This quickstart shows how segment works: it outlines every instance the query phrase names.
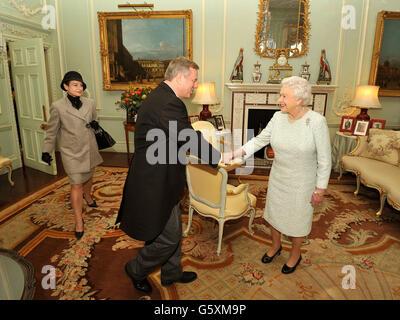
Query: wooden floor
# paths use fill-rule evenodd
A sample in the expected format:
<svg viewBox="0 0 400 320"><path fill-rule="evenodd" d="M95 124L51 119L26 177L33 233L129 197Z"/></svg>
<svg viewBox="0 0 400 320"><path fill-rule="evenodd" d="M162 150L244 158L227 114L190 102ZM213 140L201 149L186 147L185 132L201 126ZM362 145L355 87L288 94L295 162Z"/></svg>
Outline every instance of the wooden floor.
<svg viewBox="0 0 400 320"><path fill-rule="evenodd" d="M58 174L56 176L50 175L34 169L26 167L13 170L12 174L12 178L15 184L12 188L8 181L8 175L4 174L0 176L0 211L16 202L29 194L66 176L59 153L56 153L56 157ZM129 167L129 160L132 156L129 159L127 153L123 153L101 152L104 162L101 164L104 166ZM262 179L269 174L269 169L254 169L252 176L253 175L258 176ZM354 181L354 177L347 175L343 177L346 180L350 179ZM333 172L331 173L331 179L337 178L338 174Z"/></svg>

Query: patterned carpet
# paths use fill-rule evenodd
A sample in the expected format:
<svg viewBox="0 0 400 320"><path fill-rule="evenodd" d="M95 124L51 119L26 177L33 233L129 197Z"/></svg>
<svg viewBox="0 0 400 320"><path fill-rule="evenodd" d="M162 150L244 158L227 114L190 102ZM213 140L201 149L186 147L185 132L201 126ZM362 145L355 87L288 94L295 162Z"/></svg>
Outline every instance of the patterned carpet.
<svg viewBox="0 0 400 320"><path fill-rule="evenodd" d="M84 207L85 235L79 242L74 239L74 221L69 199L70 187L66 178L44 188L4 210L0 214L0 247L16 251L34 265L36 281L35 299L178 299L187 300L232 299L248 300L293 299L298 300L319 299L353 299L358 300L375 299L400 300L400 213L387 205L381 217L376 217L375 212L379 206L378 193L372 189L362 188L358 197L353 196L354 186L331 181L325 201L315 212L312 230L302 248L303 259L295 273L288 275L281 274L282 265L286 262L290 249L290 242L283 238L283 252L270 265L261 264L261 258L271 243L270 231L266 222L262 219L267 184L266 180L242 180L250 185L250 192L257 196L257 210L253 228L256 232L252 237L247 230L248 217L225 224L221 256L216 255L218 228L213 220L202 218L195 214L191 232L182 245L184 269L198 272L198 279L190 284L176 284L164 289L160 282L160 270L156 269L149 277L153 287L152 296L142 296L133 289L130 280L123 272L124 263L136 255L143 243L129 238L120 230L113 228L120 202L127 169L100 167L96 171L94 181L94 196L100 208ZM56 267L56 288L47 290L42 287L42 279L47 275L41 271L46 264ZM345 266L354 272L354 289L345 289L349 273ZM183 230L186 226L187 216L187 202L183 201ZM236 178L229 181L236 186L239 182Z"/></svg>

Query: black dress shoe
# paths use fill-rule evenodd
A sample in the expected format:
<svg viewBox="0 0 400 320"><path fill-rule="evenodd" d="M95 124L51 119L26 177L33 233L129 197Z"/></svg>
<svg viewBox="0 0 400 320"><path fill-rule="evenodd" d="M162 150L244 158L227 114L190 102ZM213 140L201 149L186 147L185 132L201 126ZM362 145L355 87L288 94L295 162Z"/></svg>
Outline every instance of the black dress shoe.
<svg viewBox="0 0 400 320"><path fill-rule="evenodd" d="M295 271L296 268L299 264L302 259L302 258L301 254L297 262L294 267L288 267L285 263L283 266L281 271L285 274L289 274Z"/></svg>
<svg viewBox="0 0 400 320"><path fill-rule="evenodd" d="M184 283L188 283L194 281L196 278L197 280L197 274L194 272L184 271L179 279L173 280L171 280L161 281L162 285L165 287L169 286L175 282Z"/></svg>
<svg viewBox="0 0 400 320"><path fill-rule="evenodd" d="M125 264L125 271L131 280L133 285L136 290L149 294L152 292L152 288L151 285L147 279L148 278L146 278L142 280L137 280L133 278L128 269L127 264Z"/></svg>
<svg viewBox="0 0 400 320"><path fill-rule="evenodd" d="M89 204L84 195L83 194L83 198L86 202L89 207L93 207L97 208L98 206L95 200L93 200L93 202Z"/></svg>
<svg viewBox="0 0 400 320"><path fill-rule="evenodd" d="M271 257L267 255L267 254L266 252L262 258L262 262L265 263L269 263L273 261L274 257L280 255L282 248L282 246L280 246L280 247L275 254Z"/></svg>

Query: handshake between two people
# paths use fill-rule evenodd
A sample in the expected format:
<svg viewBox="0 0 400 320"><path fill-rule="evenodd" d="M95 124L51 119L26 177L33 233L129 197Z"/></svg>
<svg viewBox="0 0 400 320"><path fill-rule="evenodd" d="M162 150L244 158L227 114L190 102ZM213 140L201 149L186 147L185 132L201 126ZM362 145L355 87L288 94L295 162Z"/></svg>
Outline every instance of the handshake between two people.
<svg viewBox="0 0 400 320"><path fill-rule="evenodd" d="M222 153L222 157L221 162L222 166L224 166L237 165L242 164L242 157L246 154L244 150L240 148L232 152L228 152Z"/></svg>

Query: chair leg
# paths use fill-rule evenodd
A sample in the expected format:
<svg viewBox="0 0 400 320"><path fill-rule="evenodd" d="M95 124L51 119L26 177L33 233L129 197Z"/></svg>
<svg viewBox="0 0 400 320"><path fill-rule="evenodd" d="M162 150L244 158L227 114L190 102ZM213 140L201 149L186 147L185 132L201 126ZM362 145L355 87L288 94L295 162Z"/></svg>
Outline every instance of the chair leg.
<svg viewBox="0 0 400 320"><path fill-rule="evenodd" d="M12 166L10 165L8 166L7 166L9 171L8 173L8 177L9 183L12 185L10 186L14 186L14 183L11 178L12 170Z"/></svg>
<svg viewBox="0 0 400 320"><path fill-rule="evenodd" d="M217 221L219 222L219 237L218 242L217 255L220 256L222 244L222 240L223 234L224 222L226 221L222 220Z"/></svg>
<svg viewBox="0 0 400 320"><path fill-rule="evenodd" d="M249 210L251 210L249 222L249 232L252 236L254 233L253 229L252 231L252 226L255 215L255 210L252 206L251 209Z"/></svg>
<svg viewBox="0 0 400 320"><path fill-rule="evenodd" d="M356 182L357 186L355 191L354 194L354 195L358 195L360 187L360 182L361 180L360 175L357 175L356 178Z"/></svg>
<svg viewBox="0 0 400 320"><path fill-rule="evenodd" d="M387 197L385 193L381 192L380 193L380 208L378 212L376 214L377 218L378 217L382 214L383 208L386 200L386 196Z"/></svg>
<svg viewBox="0 0 400 320"><path fill-rule="evenodd" d="M192 221L193 211L194 210L192 206L189 205L188 222L187 227L183 234L184 237L187 237L188 236L188 232L189 232Z"/></svg>
<svg viewBox="0 0 400 320"><path fill-rule="evenodd" d="M343 170L341 164L339 164L339 175L337 179L339 183L339 181L340 181L343 174Z"/></svg>

